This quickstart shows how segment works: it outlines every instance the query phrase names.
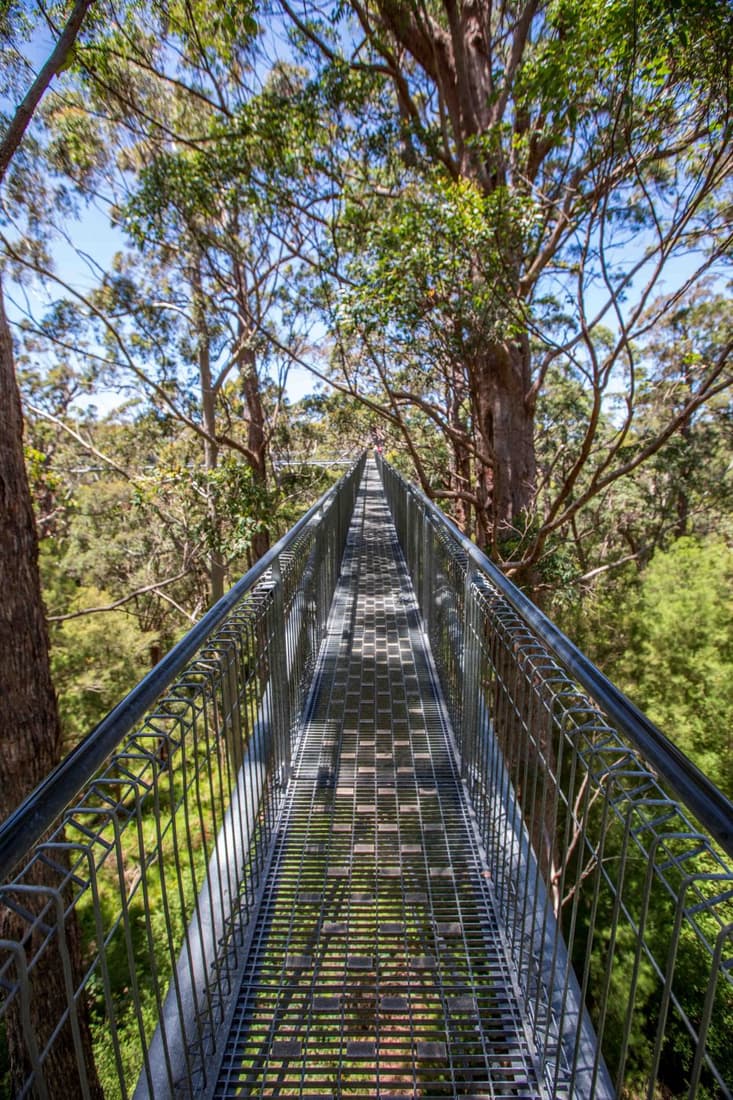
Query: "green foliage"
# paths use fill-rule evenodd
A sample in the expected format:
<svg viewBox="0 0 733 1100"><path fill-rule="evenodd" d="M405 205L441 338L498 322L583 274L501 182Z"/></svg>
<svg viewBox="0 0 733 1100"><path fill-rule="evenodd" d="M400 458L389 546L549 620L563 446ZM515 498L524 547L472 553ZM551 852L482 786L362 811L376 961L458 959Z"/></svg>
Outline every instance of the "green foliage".
<svg viewBox="0 0 733 1100"><path fill-rule="evenodd" d="M686 835L667 835L663 849L670 858L650 860L647 846L655 825L627 835L624 817L628 808L634 827L641 823L616 789L617 814L590 813L589 835L602 839L604 883L592 912L582 890L576 914L576 965L582 969L589 954L587 1006L596 1026L603 1018L603 1050L608 1070L615 1080L623 1057L624 1096L634 1099L648 1094L649 1072L657 1037L664 984L660 978L671 958L677 894L685 895L690 905L675 945L674 971L670 973L671 1001L665 1023L658 1078L659 1095L678 1098L687 1097L695 1051L684 1015L698 1027L708 991L716 940L733 916L730 898L720 890L720 865L708 855L694 855L695 842ZM705 1044L725 1082L733 1071L729 1032L733 1009L733 989L724 970L717 975L713 1016ZM708 1100L718 1095L710 1074L703 1068L702 1083L695 1095ZM643 949L637 961L637 934L643 923ZM646 812L658 827L658 808L651 804ZM616 909L615 891L620 892L622 917ZM623 1045L626 1026L630 1025L628 1048ZM564 915L570 920L570 905Z"/></svg>
<svg viewBox="0 0 733 1100"><path fill-rule="evenodd" d="M47 153L50 164L55 171L65 173L82 185L93 185L106 161L108 151L105 145L103 134L96 120L91 116L81 95L72 93L60 103L52 101L47 110L48 121L53 131Z"/></svg>
<svg viewBox="0 0 733 1100"><path fill-rule="evenodd" d="M346 221L349 238L360 243L351 260L349 289L342 294L339 315L347 330L355 326L390 327L390 332L406 345L418 339L432 361L447 354L457 359L476 355L484 341L509 338L521 330L522 321L508 309L502 287L504 280L503 256L506 250L519 250L535 226L536 212L531 201L500 187L487 196L476 184L464 178L454 182L437 173L421 183L406 187L375 218L373 210L354 205Z"/></svg>
<svg viewBox="0 0 733 1100"><path fill-rule="evenodd" d="M581 135L580 121L593 110L600 128L612 120L615 98L623 88L627 118L639 111L638 119L663 141L665 118L671 126L682 106L679 97L709 96L712 90L717 108L725 111L731 94L725 82L733 33L733 18L726 0L590 0L553 0L547 8L547 30L525 54L519 77L516 97L531 110L538 109L544 121L544 138L558 145L569 131ZM605 139L602 133L587 131L592 140Z"/></svg>
<svg viewBox="0 0 733 1100"><path fill-rule="evenodd" d="M200 464L184 462L186 451L176 447L167 455L161 454L154 470L137 478L132 503L143 515L151 504L167 500L185 517L188 531L197 543L224 556L227 561L241 561L245 556L254 535L264 529L277 508L277 495L256 478L250 466L235 456L226 455L214 469L207 469Z"/></svg>
<svg viewBox="0 0 733 1100"><path fill-rule="evenodd" d="M620 663L620 672L630 691L645 711L729 796L733 795L733 616L733 552L724 542L712 538L702 542L682 537L666 551L658 551L642 575L631 615L631 646Z"/></svg>
<svg viewBox="0 0 733 1100"><path fill-rule="evenodd" d="M122 699L150 668L152 651L157 642L157 633L141 632L133 616L123 611L102 614L88 614L55 625L51 633L51 668L58 699L66 750L87 733ZM108 593L86 585L69 605L70 612L91 607L104 607L113 602Z"/></svg>
<svg viewBox="0 0 733 1100"><path fill-rule="evenodd" d="M259 7L251 1L224 5L214 0L169 0L165 7L165 15L169 28L180 37L184 45L186 62L193 65L200 65L202 53L211 65L231 65L247 48L260 31L256 17Z"/></svg>
<svg viewBox="0 0 733 1100"><path fill-rule="evenodd" d="M693 1020L699 1020L708 990L708 980L710 972L710 945L715 943L721 931L720 923L706 913L699 922L700 934L696 935L689 927L683 929L675 967L675 985L684 1010ZM733 995L727 973L723 971L718 977L713 1004L711 1025L707 1043L707 1048L723 1080L727 1083L733 1078L733 1049L730 1040L733 1023ZM666 1030L665 1047L668 1080L671 1087L679 1090L679 1080L689 1079L695 1052L690 1043L687 1029L677 1013L672 1013ZM701 1100L715 1100L720 1094L716 1085L703 1070L703 1084L695 1094ZM714 893L716 883L709 883L705 891L709 896ZM732 915L729 905L721 915L730 922Z"/></svg>
<svg viewBox="0 0 733 1100"><path fill-rule="evenodd" d="M140 980L149 968L154 972L159 989L165 990L182 943L184 930L192 918L197 889L204 880L213 837L225 813L228 795L225 783L217 787L210 782L211 755L216 747L199 736L172 753L172 767L159 776L155 798L150 791L142 801L141 829L121 829L119 859L108 858L97 877L100 920L110 936L105 951L120 1053L122 1076L128 1093L132 1093L143 1066L143 1042L149 1043L158 1021L159 1004L153 982ZM102 976L95 970L88 987L91 999L90 1018L97 1069L107 1098L123 1096L114 1045L109 1042L109 1023ZM77 909L85 943L95 945L97 933L94 893L86 891ZM128 896L124 927L119 921L121 889ZM130 977L130 950L137 975L136 988ZM195 809L191 807L193 785L197 789ZM113 839L113 829L108 826L106 840Z"/></svg>
<svg viewBox="0 0 733 1100"><path fill-rule="evenodd" d="M412 450L435 494L459 484L472 492L477 478L476 448L493 414L471 405L487 344L532 341L537 368L519 398L537 406L538 499L517 514L502 553L511 560L538 546L532 582L587 648L714 779L733 791L730 549L710 531L730 532L732 419L724 392L687 419L652 460L616 485L604 480L612 460L631 462L699 388L729 332L724 298L672 304L668 331L646 315L616 333L624 309L591 322L598 288L625 306L630 233L636 250L659 238L661 252L716 253L722 224L714 203L727 200L719 171L729 125L731 10L726 0L548 0L513 69L516 5L498 6L480 76L491 84L469 128L454 127L445 90L460 66L452 63L442 84L429 71L443 55L434 48L427 67L381 22L378 3L355 34L347 2L308 12L310 26L332 45L326 61L299 29L285 58L271 62L281 27L257 5L175 0L161 7L140 3L120 7L108 27L99 13L44 117L47 132L32 149L37 181L52 171L66 177L53 202L64 211L114 188L116 217L140 252L114 262L82 310L70 299L58 301L25 340L24 392L108 454L118 468L104 468L37 422L27 452L42 533L47 604L54 617L126 600L120 608L52 624L54 670L68 742L87 731L206 604L211 555L241 571L254 534L290 524L333 475L291 465L276 472L277 490L264 489L235 448L246 439L245 409L234 384L217 389L216 433L236 444L205 469L201 437L202 379L195 368L205 352L215 375L253 349L273 428L269 444L291 459L349 453L379 437L387 457L412 476ZM305 308L330 313L338 331L330 362L346 389L370 402L323 394L288 411L265 387L271 336ZM69 411L104 379L126 387L132 377L146 395L142 415L108 425ZM21 256L43 259L48 193L18 174L7 195L30 211ZM0 12L0 33L12 47L32 30L28 6L11 2ZM613 975L610 1031L620 1032L629 968L623 959ZM449 39L446 4L402 4L404 23L414 11ZM633 1034L632 1071L642 1076L650 1039L642 1030ZM11 91L23 69L9 49L1 80ZM692 992L698 960L694 943L680 961ZM545 519L583 499L583 507L547 533ZM731 1012L722 1004L716 1042L723 1044ZM101 1017L95 1024L102 1059L109 1050ZM305 298L300 266L317 272ZM305 354L289 330L279 345ZM639 997L654 1008L644 972ZM164 594L153 589L186 571ZM576 321L585 300L585 329Z"/></svg>
<svg viewBox="0 0 733 1100"><path fill-rule="evenodd" d="M150 668L209 603L208 555L215 553L223 560L232 581L248 568L253 537L266 528L278 533L291 525L328 484L328 476L316 468L292 466L273 486L265 486L242 457L224 453L215 469L206 469L200 461L197 441L186 431L179 432L169 421L148 415L104 423L90 419L84 425L67 413L68 426L95 445L114 467L85 452L83 445L42 419L31 423L26 453L41 535L41 563L45 602L51 621L52 665L67 749L88 732Z"/></svg>
<svg viewBox="0 0 733 1100"><path fill-rule="evenodd" d="M577 643L729 797L733 796L733 588L733 551L723 539L714 536L678 538L665 549L658 549L643 568L629 564L623 569L600 575L594 584L573 599L571 587L553 602L553 614Z"/></svg>
<svg viewBox="0 0 733 1100"><path fill-rule="evenodd" d="M59 703L65 751L92 729L150 668L153 650L161 643L161 631L141 629L132 604L119 610L89 614L50 623L51 669ZM116 572L114 550L122 551L118 541L108 542L110 527L98 535L92 534L85 525L77 533L72 519L71 538L64 542L49 537L41 543L40 563L45 602L51 614L71 615L89 608L107 607L116 601L109 589L100 587L105 574L109 585L114 585Z"/></svg>
<svg viewBox="0 0 733 1100"><path fill-rule="evenodd" d="M117 209L117 218L140 248L149 247L152 241L174 243L182 232L191 234L194 230L200 247L205 242L235 253L241 246L232 220L257 213L268 219L280 201L286 201L294 180L313 173L313 149L318 129L317 101L305 83L302 71L281 63L274 68L261 92L240 103L226 120L212 115L204 121L208 140L200 147L171 150L164 146L139 168L137 186ZM267 183L263 194L263 178Z"/></svg>

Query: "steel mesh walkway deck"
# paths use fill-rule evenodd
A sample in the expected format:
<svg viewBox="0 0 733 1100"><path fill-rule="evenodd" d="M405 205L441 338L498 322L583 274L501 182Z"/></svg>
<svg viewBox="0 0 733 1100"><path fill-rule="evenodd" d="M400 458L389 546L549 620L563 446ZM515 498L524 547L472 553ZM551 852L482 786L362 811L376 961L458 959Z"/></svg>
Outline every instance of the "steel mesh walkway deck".
<svg viewBox="0 0 733 1100"><path fill-rule="evenodd" d="M368 464L350 532L346 555L270 869L213 1096L344 1097L534 1097L541 1096L506 953L492 907L491 884L472 825L410 584L374 466Z"/></svg>

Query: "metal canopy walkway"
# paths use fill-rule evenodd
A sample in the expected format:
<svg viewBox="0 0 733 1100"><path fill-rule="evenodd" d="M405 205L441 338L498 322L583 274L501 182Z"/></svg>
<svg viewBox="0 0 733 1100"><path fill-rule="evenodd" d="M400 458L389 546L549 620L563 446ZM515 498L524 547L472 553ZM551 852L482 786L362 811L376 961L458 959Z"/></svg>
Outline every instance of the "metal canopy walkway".
<svg viewBox="0 0 733 1100"><path fill-rule="evenodd" d="M361 461L198 625L0 829L0 1096L175 1097L430 1098L668 1096L732 1096L733 1055L715 1022L733 1015L733 879L727 860L733 848L733 808L435 508L385 464ZM57 996L48 976L62 973Z"/></svg>
<svg viewBox="0 0 733 1100"><path fill-rule="evenodd" d="M449 742L449 731L409 579L373 466L359 499L276 843L213 1094L217 1099L247 1094L314 1095L412 1096L416 1087L440 1097L468 1093L518 1097L540 1096L540 1087L509 955L492 901L488 872Z"/></svg>

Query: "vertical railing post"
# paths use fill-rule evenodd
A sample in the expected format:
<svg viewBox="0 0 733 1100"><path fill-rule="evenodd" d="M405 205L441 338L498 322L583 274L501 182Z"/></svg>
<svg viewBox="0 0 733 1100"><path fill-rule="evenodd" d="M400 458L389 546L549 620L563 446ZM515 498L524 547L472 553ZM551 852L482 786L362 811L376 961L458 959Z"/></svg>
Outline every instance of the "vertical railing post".
<svg viewBox="0 0 733 1100"><path fill-rule="evenodd" d="M314 524L314 538L312 564L304 589L304 609L308 659L315 662L320 644L321 630L321 616L319 603L323 587L321 571L324 567L323 540L323 516Z"/></svg>
<svg viewBox="0 0 733 1100"><path fill-rule="evenodd" d="M286 637L286 623L283 578L280 558L276 557L272 563L271 574L273 584L272 595L272 619L270 675L269 680L271 719L275 735L274 740L281 780L284 785L289 778L291 761L289 700Z"/></svg>
<svg viewBox="0 0 733 1100"><path fill-rule="evenodd" d="M413 580L416 588L419 588L420 578L420 549L419 526L420 505L417 497L411 494L413 508L412 513L412 521L410 534L411 542L411 550L413 565Z"/></svg>
<svg viewBox="0 0 733 1100"><path fill-rule="evenodd" d="M462 674L461 697L461 719L460 742L462 777L467 780L470 764L470 748L475 740L478 717L478 697L480 686L480 656L477 635L477 626L476 601L474 596L475 576L469 560L467 561L464 588L464 600L462 630L462 651L461 670Z"/></svg>
<svg viewBox="0 0 733 1100"><path fill-rule="evenodd" d="M239 692L239 648L234 637L232 643L224 652L221 680L221 720L223 727L217 734L224 739L232 772L237 776L243 761L244 753Z"/></svg>
<svg viewBox="0 0 733 1100"><path fill-rule="evenodd" d="M335 546L337 529L341 521L341 512L337 505L338 510L335 516L333 510L325 519L323 542L324 565L322 574L323 578L323 598L321 608L321 618L320 629L324 628L328 616L327 595L330 588L334 585L336 577Z"/></svg>
<svg viewBox="0 0 733 1100"><path fill-rule="evenodd" d="M408 568L408 572L411 571L411 549L409 540L410 536L411 517L412 509L412 498L408 491L404 492L404 531L401 540L404 555Z"/></svg>
<svg viewBox="0 0 733 1100"><path fill-rule="evenodd" d="M430 638L432 604L435 597L435 587L433 573L433 547L431 526L426 511L421 508L422 548L423 574L422 581L422 590L420 594L422 615L426 636Z"/></svg>
<svg viewBox="0 0 733 1100"><path fill-rule="evenodd" d="M345 488L337 495L337 522L331 525L330 539L331 551L333 555L333 559L331 563L331 573L332 581L335 581L337 573L336 561L337 551L340 535L343 530L345 519Z"/></svg>

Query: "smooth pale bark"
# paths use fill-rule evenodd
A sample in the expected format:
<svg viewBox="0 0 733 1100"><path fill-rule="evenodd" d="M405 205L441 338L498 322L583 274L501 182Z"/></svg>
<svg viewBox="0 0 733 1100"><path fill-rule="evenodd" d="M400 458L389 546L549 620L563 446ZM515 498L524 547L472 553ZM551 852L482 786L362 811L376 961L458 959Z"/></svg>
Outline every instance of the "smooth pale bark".
<svg viewBox="0 0 733 1100"><path fill-rule="evenodd" d="M238 345L240 350L238 357L238 367L242 395L247 413L247 459L256 485L264 490L267 485L267 466L268 442L265 411L262 400L255 352L250 341L256 329L249 302L247 276L242 266L236 269L238 322ZM270 537L268 528L264 526L253 536L250 546L250 556L253 564L270 548Z"/></svg>
<svg viewBox="0 0 733 1100"><path fill-rule="evenodd" d="M449 469L449 489L456 495L451 509L453 516L460 529L467 532L471 529L470 507L462 495L472 491L471 462L467 449L457 441L452 441ZM449 399L449 422L452 430L456 432L456 437L465 436L466 429L461 407L461 393L455 386Z"/></svg>

